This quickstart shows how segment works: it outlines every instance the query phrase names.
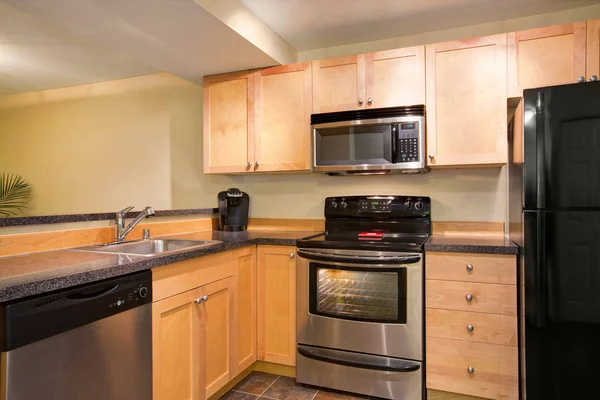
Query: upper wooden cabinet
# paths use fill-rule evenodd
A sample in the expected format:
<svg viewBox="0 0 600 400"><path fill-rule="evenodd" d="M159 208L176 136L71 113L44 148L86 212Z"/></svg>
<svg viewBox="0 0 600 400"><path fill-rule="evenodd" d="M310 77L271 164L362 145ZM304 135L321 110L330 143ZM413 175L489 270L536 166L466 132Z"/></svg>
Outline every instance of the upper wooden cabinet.
<svg viewBox="0 0 600 400"><path fill-rule="evenodd" d="M586 77L586 22L575 23L509 33L508 35L509 47L508 69L509 73L508 89L510 97L521 97L523 89L564 84L576 83L579 77Z"/></svg>
<svg viewBox="0 0 600 400"><path fill-rule="evenodd" d="M587 42L586 63L587 61L586 70L587 80L591 80L594 75L596 79L600 77L600 20L591 20L587 22Z"/></svg>
<svg viewBox="0 0 600 400"><path fill-rule="evenodd" d="M413 47L324 60L313 61L313 113L319 113L360 109L377 108L423 104L425 99L425 69L424 46Z"/></svg>
<svg viewBox="0 0 600 400"><path fill-rule="evenodd" d="M254 164L254 88L255 80L253 72L240 72L204 77L203 116L204 160L204 173L236 173L248 171Z"/></svg>
<svg viewBox="0 0 600 400"><path fill-rule="evenodd" d="M433 166L498 165L506 162L507 101L506 96L506 33L480 38L435 44L426 46L427 122L427 132L428 165Z"/></svg>
<svg viewBox="0 0 600 400"><path fill-rule="evenodd" d="M256 97L254 159L253 171L294 171L310 169L310 138L309 131L312 102L312 70L310 62L306 62L269 68L256 72Z"/></svg>

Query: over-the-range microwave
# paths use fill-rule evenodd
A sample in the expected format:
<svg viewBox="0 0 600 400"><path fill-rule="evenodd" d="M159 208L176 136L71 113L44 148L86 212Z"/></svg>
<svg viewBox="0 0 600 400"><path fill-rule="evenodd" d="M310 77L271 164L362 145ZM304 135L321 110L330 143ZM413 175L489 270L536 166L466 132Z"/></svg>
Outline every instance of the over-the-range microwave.
<svg viewBox="0 0 600 400"><path fill-rule="evenodd" d="M311 115L311 171L333 175L385 174L393 172L410 173L418 173L427 172L425 153L425 105L324 113Z"/></svg>

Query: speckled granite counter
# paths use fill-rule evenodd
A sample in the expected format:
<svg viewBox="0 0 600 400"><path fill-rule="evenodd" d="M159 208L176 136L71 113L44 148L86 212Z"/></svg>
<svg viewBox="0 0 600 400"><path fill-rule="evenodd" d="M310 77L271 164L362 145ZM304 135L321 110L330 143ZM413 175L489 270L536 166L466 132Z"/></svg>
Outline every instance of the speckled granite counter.
<svg viewBox="0 0 600 400"><path fill-rule="evenodd" d="M184 250L151 257L75 252L60 250L14 256L0 257L0 302L3 302L92 282L144 270L163 265L255 244L294 246L299 239L317 234L319 232L293 231L254 231L232 233L228 232L209 231L172 235L168 238L199 240L219 240L224 242L207 248Z"/></svg>
<svg viewBox="0 0 600 400"><path fill-rule="evenodd" d="M503 236L480 236L446 235L437 235L433 234L425 245L425 251L436 252L454 252L477 253L500 254L518 254L518 247L509 239Z"/></svg>

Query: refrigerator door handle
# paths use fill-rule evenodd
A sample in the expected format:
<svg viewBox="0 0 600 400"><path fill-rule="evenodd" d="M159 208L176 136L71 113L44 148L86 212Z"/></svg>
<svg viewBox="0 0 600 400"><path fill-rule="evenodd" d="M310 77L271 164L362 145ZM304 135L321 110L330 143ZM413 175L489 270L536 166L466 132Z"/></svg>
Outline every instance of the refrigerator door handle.
<svg viewBox="0 0 600 400"><path fill-rule="evenodd" d="M536 160L537 180L536 184L537 188L537 208L542 209L546 207L546 176L545 178L546 170L544 165L545 155L545 103L544 92L539 91L536 95Z"/></svg>
<svg viewBox="0 0 600 400"><path fill-rule="evenodd" d="M546 242L546 220L544 212L540 212L537 216L536 221L536 235L537 241L536 245L535 278L535 288L536 306L537 310L536 315L536 323L537 327L542 328L546 326L547 316L548 311L547 306L548 302L547 287Z"/></svg>

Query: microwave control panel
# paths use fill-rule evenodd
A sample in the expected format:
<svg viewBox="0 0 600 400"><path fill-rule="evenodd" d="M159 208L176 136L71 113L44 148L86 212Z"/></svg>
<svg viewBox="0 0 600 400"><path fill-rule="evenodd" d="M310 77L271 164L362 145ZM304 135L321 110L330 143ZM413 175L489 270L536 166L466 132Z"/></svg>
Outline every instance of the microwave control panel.
<svg viewBox="0 0 600 400"><path fill-rule="evenodd" d="M416 162L420 161L419 156L419 122L407 122L397 124L397 161L401 163L404 162Z"/></svg>

